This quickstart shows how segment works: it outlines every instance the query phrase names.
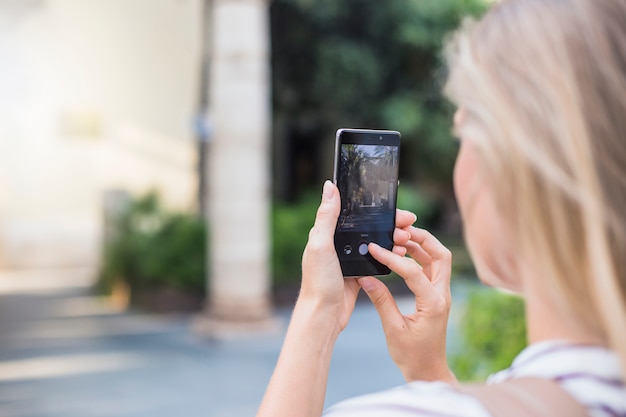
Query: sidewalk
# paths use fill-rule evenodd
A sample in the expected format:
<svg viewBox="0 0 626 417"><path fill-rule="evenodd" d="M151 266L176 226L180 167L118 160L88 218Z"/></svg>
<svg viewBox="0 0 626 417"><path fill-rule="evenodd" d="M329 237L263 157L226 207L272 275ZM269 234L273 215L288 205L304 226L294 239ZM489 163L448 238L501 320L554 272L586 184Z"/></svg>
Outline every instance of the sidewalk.
<svg viewBox="0 0 626 417"><path fill-rule="evenodd" d="M6 277L0 276L0 417L85 417L98 416L149 417L174 416L233 417L254 415L270 377L281 346L283 334L251 337L227 340L208 340L197 337L190 332L191 316L167 317L117 312L99 299L89 295L88 287L79 280L69 280L67 284L41 290L34 285L19 289L6 289ZM369 303L358 304L349 325L337 343L331 368L327 393L327 405L348 397L403 384L402 376L388 356L383 333L376 313ZM287 323L290 312L285 308L275 313ZM403 309L411 308L411 299L400 299Z"/></svg>

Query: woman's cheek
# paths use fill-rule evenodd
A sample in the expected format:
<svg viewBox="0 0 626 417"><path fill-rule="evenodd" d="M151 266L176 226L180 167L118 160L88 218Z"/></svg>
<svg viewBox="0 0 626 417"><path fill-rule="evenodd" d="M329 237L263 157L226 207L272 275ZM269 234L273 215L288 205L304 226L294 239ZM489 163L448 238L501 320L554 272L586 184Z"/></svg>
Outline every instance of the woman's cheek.
<svg viewBox="0 0 626 417"><path fill-rule="evenodd" d="M480 179L478 159L471 143L462 142L455 166L454 173L454 187L457 201L463 222L466 242L480 279L484 284L514 291L519 290L516 279L510 275L510 269L507 260L511 259L507 237L503 233L503 228L490 191L487 186Z"/></svg>

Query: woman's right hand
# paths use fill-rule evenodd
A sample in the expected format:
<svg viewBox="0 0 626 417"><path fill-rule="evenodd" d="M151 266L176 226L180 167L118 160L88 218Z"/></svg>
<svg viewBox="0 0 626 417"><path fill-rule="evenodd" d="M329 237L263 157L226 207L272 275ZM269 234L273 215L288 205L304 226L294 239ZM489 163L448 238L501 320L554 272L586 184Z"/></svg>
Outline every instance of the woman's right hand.
<svg viewBox="0 0 626 417"><path fill-rule="evenodd" d="M387 287L380 281L373 277L359 278L359 284L368 295L380 315L390 354L407 381L423 380L430 381L439 380L456 384L456 379L448 367L446 357L446 329L451 302L450 289L451 263L451 252L445 247L431 234L425 230L409 226L401 227L412 236L408 242L396 242L396 246L403 246L410 257L401 256L397 251L389 251L373 243L369 244L369 252L377 260L402 277L415 296L415 311L407 315L402 314Z"/></svg>

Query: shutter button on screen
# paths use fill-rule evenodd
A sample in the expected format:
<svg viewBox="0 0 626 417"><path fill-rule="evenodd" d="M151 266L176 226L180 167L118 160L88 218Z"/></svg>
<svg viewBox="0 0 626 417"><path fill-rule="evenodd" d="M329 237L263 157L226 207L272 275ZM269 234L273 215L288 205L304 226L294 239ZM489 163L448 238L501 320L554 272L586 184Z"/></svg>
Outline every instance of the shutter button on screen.
<svg viewBox="0 0 626 417"><path fill-rule="evenodd" d="M366 255L368 252L368 244L366 243L361 243L359 246L358 250L360 255Z"/></svg>

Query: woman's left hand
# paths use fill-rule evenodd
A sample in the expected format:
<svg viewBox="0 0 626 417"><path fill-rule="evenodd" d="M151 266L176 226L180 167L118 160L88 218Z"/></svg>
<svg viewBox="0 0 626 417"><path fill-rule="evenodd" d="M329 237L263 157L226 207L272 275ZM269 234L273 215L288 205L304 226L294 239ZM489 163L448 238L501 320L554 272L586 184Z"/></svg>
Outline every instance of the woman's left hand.
<svg viewBox="0 0 626 417"><path fill-rule="evenodd" d="M316 215L315 223L309 234L309 239L304 251L302 262L302 268L303 272L301 289L297 304L310 303L318 311L328 312L330 317L335 318L338 332L345 328L352 313L360 287L355 279L344 279L334 245L334 235L341 207L339 192L336 186L330 181L326 181L323 188L322 199Z"/></svg>

